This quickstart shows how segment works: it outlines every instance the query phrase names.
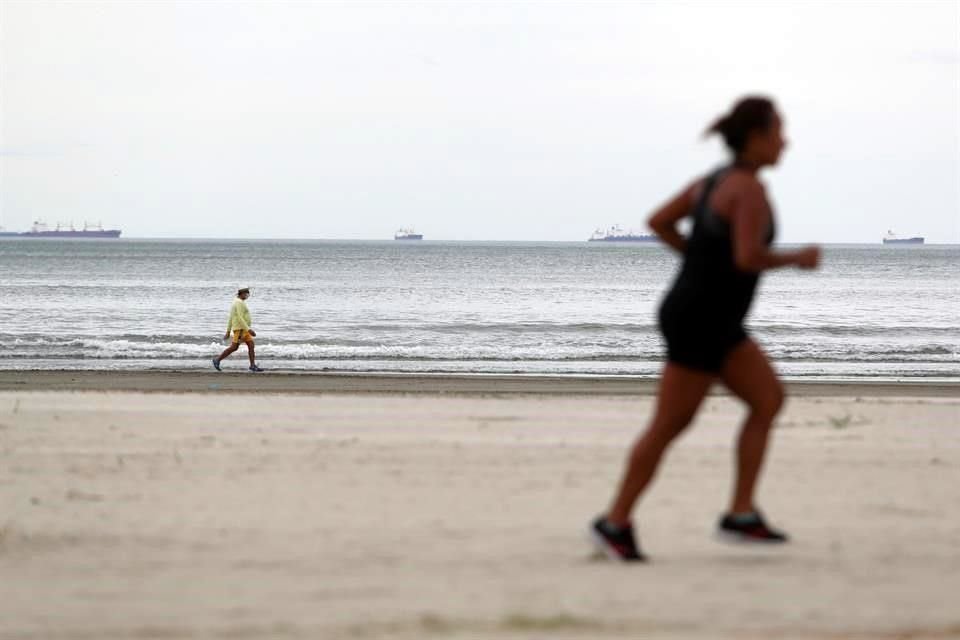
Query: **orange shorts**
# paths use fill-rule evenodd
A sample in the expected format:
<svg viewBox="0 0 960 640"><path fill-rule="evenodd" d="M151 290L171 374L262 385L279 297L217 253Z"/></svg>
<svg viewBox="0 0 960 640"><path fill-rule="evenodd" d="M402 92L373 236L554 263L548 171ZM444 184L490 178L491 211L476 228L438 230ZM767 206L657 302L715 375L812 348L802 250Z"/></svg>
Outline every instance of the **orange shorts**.
<svg viewBox="0 0 960 640"><path fill-rule="evenodd" d="M233 338L232 340L233 344L238 344L241 342L247 343L248 342L252 342L254 338L253 337L248 330L239 329L237 330L233 330Z"/></svg>

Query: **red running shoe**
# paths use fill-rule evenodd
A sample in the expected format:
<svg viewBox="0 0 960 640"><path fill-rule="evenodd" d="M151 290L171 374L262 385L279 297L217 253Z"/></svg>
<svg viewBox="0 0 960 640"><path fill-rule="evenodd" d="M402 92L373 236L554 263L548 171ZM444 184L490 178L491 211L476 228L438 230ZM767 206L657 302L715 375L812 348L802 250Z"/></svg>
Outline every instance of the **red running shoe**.
<svg viewBox="0 0 960 640"><path fill-rule="evenodd" d="M636 543L631 524L624 527L618 527L608 522L605 518L601 516L594 520L590 528L589 533L591 540L599 551L612 560L626 562L643 562L647 560L646 556L642 553Z"/></svg>
<svg viewBox="0 0 960 640"><path fill-rule="evenodd" d="M788 536L784 533L768 526L760 512L755 511L749 514L735 516L728 514L722 517L718 525L718 537L726 541L734 542L763 543L784 543L788 541Z"/></svg>

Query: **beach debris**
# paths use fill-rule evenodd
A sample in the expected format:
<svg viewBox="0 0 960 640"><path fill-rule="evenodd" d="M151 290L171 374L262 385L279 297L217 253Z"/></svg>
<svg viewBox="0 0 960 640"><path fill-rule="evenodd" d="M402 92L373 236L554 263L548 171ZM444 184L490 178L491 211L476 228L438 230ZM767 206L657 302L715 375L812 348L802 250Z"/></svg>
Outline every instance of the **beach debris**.
<svg viewBox="0 0 960 640"><path fill-rule="evenodd" d="M851 414L848 413L840 417L828 416L828 420L833 427L837 429L841 429L845 428L850 425L852 418Z"/></svg>
<svg viewBox="0 0 960 640"><path fill-rule="evenodd" d="M99 494L70 489L66 494L66 499L70 501L77 501L98 502L103 500L103 496Z"/></svg>

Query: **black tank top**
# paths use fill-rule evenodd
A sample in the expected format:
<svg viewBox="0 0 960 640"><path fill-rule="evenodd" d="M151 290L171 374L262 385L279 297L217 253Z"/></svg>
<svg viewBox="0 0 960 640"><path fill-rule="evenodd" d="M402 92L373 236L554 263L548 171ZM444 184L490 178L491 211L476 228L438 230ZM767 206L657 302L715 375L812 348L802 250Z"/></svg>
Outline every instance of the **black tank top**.
<svg viewBox="0 0 960 640"><path fill-rule="evenodd" d="M710 197L719 183L733 167L723 167L708 176L692 213L693 227L688 239L681 270L665 303L676 303L688 313L704 314L700 318L705 322L728 326L733 324L740 325L750 308L759 278L757 273L742 271L736 265L733 252L733 241L730 223L713 212L709 205ZM775 233L772 213L766 239L767 246L772 243Z"/></svg>

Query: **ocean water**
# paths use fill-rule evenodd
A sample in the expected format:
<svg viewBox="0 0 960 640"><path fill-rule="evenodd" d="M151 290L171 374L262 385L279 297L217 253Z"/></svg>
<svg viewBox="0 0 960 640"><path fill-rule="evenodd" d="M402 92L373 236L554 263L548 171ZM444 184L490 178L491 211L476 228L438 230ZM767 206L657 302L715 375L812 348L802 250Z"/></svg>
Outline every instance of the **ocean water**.
<svg viewBox="0 0 960 640"><path fill-rule="evenodd" d="M678 259L663 246L580 243L99 240L12 240L0 241L0 369L204 369L222 348L227 313L237 287L248 285L260 365L270 369L399 372L458 372L653 376L662 368L663 346L656 327L656 308L678 267ZM809 272L787 269L766 273L748 323L752 332L787 378L856 379L960 379L960 246L826 246L822 270ZM224 368L245 369L245 347Z"/></svg>

